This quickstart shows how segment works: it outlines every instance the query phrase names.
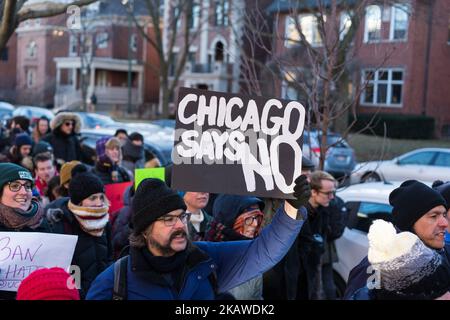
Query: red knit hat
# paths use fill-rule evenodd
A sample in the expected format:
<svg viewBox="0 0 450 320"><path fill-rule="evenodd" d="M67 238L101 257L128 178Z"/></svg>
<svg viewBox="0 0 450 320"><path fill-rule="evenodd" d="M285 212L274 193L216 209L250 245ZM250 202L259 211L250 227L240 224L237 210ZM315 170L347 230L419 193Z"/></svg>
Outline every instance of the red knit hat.
<svg viewBox="0 0 450 320"><path fill-rule="evenodd" d="M80 300L79 293L76 287L72 289L68 287L68 278L71 276L62 268L55 267L53 268L45 268L37 270L33 272L21 282L17 292L17 300Z"/></svg>

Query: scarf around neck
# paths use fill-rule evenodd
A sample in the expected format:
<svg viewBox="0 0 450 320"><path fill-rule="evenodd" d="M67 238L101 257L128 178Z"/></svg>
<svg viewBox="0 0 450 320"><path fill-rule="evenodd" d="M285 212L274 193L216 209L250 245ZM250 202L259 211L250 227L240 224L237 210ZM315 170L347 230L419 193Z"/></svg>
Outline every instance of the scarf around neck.
<svg viewBox="0 0 450 320"><path fill-rule="evenodd" d="M44 212L37 199L33 198L32 199L30 208L26 211L16 208L12 208L4 205L0 203L0 223L4 225L9 228L16 229L21 229L27 227L34 229L38 227L41 223L43 218Z"/></svg>
<svg viewBox="0 0 450 320"><path fill-rule="evenodd" d="M102 236L105 227L109 220L108 209L109 211L109 206L97 207L86 207L74 205L69 199L68 206L69 210L72 212L79 223L82 229L87 233L93 236L98 237Z"/></svg>

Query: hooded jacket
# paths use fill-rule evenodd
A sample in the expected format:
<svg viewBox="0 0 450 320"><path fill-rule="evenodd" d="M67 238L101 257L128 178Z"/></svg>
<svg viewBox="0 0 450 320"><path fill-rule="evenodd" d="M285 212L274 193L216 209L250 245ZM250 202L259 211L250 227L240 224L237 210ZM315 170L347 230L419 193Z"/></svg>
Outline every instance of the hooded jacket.
<svg viewBox="0 0 450 320"><path fill-rule="evenodd" d="M43 137L42 140L48 142L53 147L53 151L55 158L60 165L65 162L68 162L74 160L82 160L82 153L80 144L76 135L80 132L81 125L81 121L78 115L70 112L63 112L58 114L57 114L50 124L52 132ZM64 122L69 120L70 121L74 121L75 124L72 132L69 136L61 131L61 127Z"/></svg>

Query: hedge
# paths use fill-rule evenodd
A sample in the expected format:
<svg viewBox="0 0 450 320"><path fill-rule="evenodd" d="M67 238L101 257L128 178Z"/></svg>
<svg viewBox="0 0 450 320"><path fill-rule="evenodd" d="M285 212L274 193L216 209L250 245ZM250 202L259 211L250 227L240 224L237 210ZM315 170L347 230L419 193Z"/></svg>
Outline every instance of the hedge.
<svg viewBox="0 0 450 320"><path fill-rule="evenodd" d="M361 114L357 115L357 120L355 124L351 129L354 132L362 130L373 119L372 123L369 129L365 129L362 133L374 133L379 136L384 136L384 124L386 124L386 133L388 138L413 139L434 139L435 122L434 118L421 115L387 114L381 114L381 113L374 116L374 114ZM350 122L354 120L350 114Z"/></svg>

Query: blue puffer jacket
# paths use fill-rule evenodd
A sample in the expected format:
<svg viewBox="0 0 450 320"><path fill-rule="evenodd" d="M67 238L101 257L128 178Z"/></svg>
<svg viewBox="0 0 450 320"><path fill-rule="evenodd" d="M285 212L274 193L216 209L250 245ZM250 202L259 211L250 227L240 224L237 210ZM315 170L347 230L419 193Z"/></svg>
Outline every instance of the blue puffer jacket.
<svg viewBox="0 0 450 320"><path fill-rule="evenodd" d="M138 250L131 250L128 262L127 284L129 300L195 300L214 299L214 292L209 277L214 270L216 272L217 280L217 292L223 293L265 272L280 260L286 254L299 232L303 224L303 220L295 220L291 218L280 207L271 224L263 230L259 237L254 240L223 242L216 243L206 242L196 242L190 247L182 282L183 284L179 292L170 286L161 275L151 271L150 267L144 261ZM111 265L94 280L87 296L87 300L111 300L114 280L114 269ZM305 218L307 213L302 210L302 214Z"/></svg>

